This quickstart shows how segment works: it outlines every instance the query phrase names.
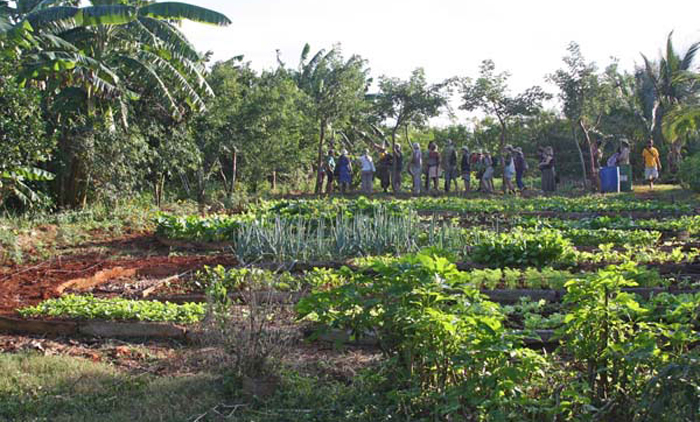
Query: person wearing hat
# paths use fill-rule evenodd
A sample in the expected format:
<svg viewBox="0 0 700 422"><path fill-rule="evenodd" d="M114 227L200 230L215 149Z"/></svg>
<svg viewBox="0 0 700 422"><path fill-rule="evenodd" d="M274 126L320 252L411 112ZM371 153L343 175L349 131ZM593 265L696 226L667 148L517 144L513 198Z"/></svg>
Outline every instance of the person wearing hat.
<svg viewBox="0 0 700 422"><path fill-rule="evenodd" d="M352 165L350 160L348 156L348 151L345 149L343 149L340 156L337 161L336 170L338 176L338 180L340 187L341 193L344 194L345 192L350 190L350 186L352 178Z"/></svg>
<svg viewBox="0 0 700 422"><path fill-rule="evenodd" d="M394 193L399 193L401 189L402 177L403 160L403 156L401 150L401 145L397 143L394 147L393 156L393 165L391 171L391 182Z"/></svg>
<svg viewBox="0 0 700 422"><path fill-rule="evenodd" d="M521 191L525 190L524 180L523 182L524 175L528 168L528 165L521 147L516 147L514 150L514 162L515 168L516 184L519 190Z"/></svg>
<svg viewBox="0 0 700 422"><path fill-rule="evenodd" d="M408 169L408 173L411 175L413 188L412 189L414 195L419 195L421 190L421 174L423 166L423 161L422 152L419 143L415 142L412 145L412 149L411 158L409 162Z"/></svg>
<svg viewBox="0 0 700 422"><path fill-rule="evenodd" d="M462 154L460 166L461 174L464 184L464 193L466 194L470 192L471 165L471 156L467 146L465 144L462 148Z"/></svg>
<svg viewBox="0 0 700 422"><path fill-rule="evenodd" d="M445 148L443 160L444 166L445 181L444 188L446 193L449 193L452 183L453 179L457 186L457 181L456 177L457 173L457 154L452 140L448 138L446 148Z"/></svg>

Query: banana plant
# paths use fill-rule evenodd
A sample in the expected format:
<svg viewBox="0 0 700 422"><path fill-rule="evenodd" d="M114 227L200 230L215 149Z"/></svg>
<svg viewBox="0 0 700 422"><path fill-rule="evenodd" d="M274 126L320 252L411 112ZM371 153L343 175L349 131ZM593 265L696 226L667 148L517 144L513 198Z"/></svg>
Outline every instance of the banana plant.
<svg viewBox="0 0 700 422"><path fill-rule="evenodd" d="M125 125L128 100L136 100L145 89L156 90L174 116L182 115L186 106L194 110L205 109L204 97L214 95L204 78L204 56L195 50L176 25L176 21L187 20L222 26L232 23L224 14L186 3L131 0L92 0L86 7L76 0L18 0L12 8L8 2L0 6L0 34L30 33L33 42L31 48L24 48L21 56L22 68L19 76L23 82L36 81L51 91L77 87L84 92L87 113L95 114L101 111L110 120L113 115L112 107L116 104Z"/></svg>
<svg viewBox="0 0 700 422"><path fill-rule="evenodd" d="M31 207L38 203L42 200L42 195L32 189L30 182L48 181L53 180L54 176L53 174L44 170L33 167L20 167L0 172L0 205L7 198L13 196L17 198L27 207Z"/></svg>

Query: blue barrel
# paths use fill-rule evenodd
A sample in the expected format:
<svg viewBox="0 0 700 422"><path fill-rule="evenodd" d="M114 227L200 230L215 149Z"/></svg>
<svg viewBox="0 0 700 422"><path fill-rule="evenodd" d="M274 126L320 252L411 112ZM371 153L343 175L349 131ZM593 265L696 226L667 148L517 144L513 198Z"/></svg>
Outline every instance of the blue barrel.
<svg viewBox="0 0 700 422"><path fill-rule="evenodd" d="M600 169L601 192L606 193L616 193L620 192L620 171L619 167L604 167Z"/></svg>

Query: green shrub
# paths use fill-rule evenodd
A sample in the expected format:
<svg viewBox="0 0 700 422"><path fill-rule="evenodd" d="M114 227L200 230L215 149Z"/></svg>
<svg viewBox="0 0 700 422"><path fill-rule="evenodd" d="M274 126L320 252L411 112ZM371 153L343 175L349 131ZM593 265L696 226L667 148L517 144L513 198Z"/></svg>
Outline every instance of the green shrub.
<svg viewBox="0 0 700 422"><path fill-rule="evenodd" d="M678 177L683 187L690 189L696 192L700 192L700 152L684 159L679 166Z"/></svg>

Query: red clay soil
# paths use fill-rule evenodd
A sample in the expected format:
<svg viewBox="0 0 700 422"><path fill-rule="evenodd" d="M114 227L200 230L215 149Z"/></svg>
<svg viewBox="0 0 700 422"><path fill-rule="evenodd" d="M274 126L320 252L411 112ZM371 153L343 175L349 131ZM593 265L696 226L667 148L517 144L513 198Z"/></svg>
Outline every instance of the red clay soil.
<svg viewBox="0 0 700 422"><path fill-rule="evenodd" d="M224 265L231 266L236 264L236 260L230 255L157 256L119 259L112 259L105 255L93 254L75 256L60 257L34 264L24 266L0 267L0 315L14 314L15 309L30 305L34 305L45 299L59 296L58 287L73 279L91 277L100 271L117 267L121 267L126 270L135 270L140 275L156 277L164 277L199 268L204 265Z"/></svg>

